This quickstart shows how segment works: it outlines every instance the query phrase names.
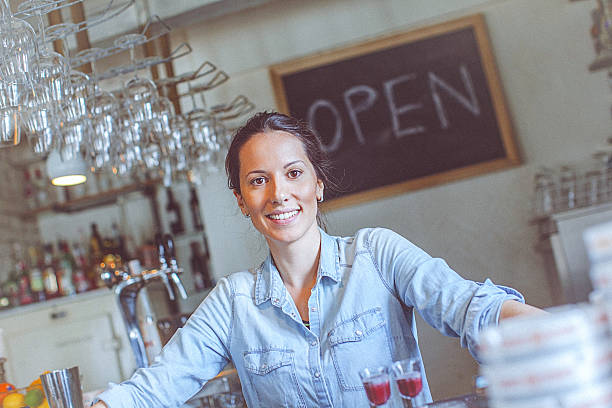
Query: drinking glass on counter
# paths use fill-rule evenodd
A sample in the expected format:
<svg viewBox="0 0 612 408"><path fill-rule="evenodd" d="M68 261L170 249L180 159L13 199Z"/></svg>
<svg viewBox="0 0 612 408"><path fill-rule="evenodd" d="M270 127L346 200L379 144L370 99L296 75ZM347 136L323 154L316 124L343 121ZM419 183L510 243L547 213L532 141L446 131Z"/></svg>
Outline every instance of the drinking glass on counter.
<svg viewBox="0 0 612 408"><path fill-rule="evenodd" d="M389 373L387 367L381 366L382 367L370 368L366 368L360 371L359 374L371 407L384 406L389 399L391 394Z"/></svg>
<svg viewBox="0 0 612 408"><path fill-rule="evenodd" d="M535 176L535 210L536 216L547 216L553 213L555 209L555 196L556 190L552 172L547 169L541 169Z"/></svg>
<svg viewBox="0 0 612 408"><path fill-rule="evenodd" d="M420 365L420 360L416 358L395 361L392 366L393 375L402 398L408 400L416 399L420 394L423 387ZM415 400L414 400L412 406L415 407L422 406Z"/></svg>

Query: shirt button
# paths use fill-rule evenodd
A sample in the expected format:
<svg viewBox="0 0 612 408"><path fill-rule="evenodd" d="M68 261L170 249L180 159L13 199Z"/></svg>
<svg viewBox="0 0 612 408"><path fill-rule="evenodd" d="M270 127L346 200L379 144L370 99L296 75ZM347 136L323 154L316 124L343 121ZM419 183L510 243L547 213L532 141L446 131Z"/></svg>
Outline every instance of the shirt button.
<svg viewBox="0 0 612 408"><path fill-rule="evenodd" d="M321 374L320 373L319 371L315 371L314 376L315 378L319 378Z"/></svg>
<svg viewBox="0 0 612 408"><path fill-rule="evenodd" d="M355 335L360 336L362 335L362 331L360 330L356 330L355 333Z"/></svg>
<svg viewBox="0 0 612 408"><path fill-rule="evenodd" d="M317 310L317 308L316 307L312 307L311 310L312 312L316 312Z"/></svg>
<svg viewBox="0 0 612 408"><path fill-rule="evenodd" d="M295 313L291 313L291 315L294 319L296 316L296 314Z"/></svg>
<svg viewBox="0 0 612 408"><path fill-rule="evenodd" d="M317 341L316 340L311 342L311 346L313 346L313 347L317 346Z"/></svg>

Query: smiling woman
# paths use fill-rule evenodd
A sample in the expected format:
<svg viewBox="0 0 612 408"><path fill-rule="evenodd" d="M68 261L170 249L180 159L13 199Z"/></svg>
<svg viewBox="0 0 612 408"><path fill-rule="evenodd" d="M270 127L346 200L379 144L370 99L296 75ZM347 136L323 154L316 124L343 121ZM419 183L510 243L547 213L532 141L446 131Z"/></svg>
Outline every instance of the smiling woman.
<svg viewBox="0 0 612 408"><path fill-rule="evenodd" d="M178 406L194 394L230 361L236 366L248 407L345 407L366 406L368 400L359 373L366 369L389 368L395 360L420 359L414 315L416 309L430 325L444 334L461 338L461 344L475 356L479 331L503 318L539 311L523 304L523 297L513 289L495 285L488 280L481 284L463 279L441 259L433 258L401 236L387 229L366 227L351 237L329 236L317 223L318 204L330 182L328 176L329 164L314 133L298 120L281 114L264 112L254 116L235 135L226 160L229 184L240 208L267 241L271 253L259 267L232 274L222 279L182 328L169 342L154 365L140 370L129 380L102 393L99 398L111 408ZM432 401L424 369L421 365L423 402Z"/></svg>

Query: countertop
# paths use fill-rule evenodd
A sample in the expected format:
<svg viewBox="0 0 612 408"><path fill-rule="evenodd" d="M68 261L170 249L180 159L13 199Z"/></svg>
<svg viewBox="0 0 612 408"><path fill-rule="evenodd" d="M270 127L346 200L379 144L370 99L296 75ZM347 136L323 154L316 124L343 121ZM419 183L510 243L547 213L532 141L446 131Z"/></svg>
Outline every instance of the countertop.
<svg viewBox="0 0 612 408"><path fill-rule="evenodd" d="M52 308L88 299L111 295L115 296L112 290L105 288L99 288L93 290L70 296L61 297L41 302L34 303L27 305L20 306L5 310L0 312L0 318L8 317L25 313L41 310Z"/></svg>

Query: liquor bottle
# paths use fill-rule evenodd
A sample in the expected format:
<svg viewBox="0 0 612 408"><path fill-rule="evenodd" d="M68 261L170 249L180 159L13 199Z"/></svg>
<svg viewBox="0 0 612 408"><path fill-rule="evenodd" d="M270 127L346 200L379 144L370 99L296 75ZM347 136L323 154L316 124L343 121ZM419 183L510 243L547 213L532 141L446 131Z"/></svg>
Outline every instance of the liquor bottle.
<svg viewBox="0 0 612 408"><path fill-rule="evenodd" d="M46 297L42 275L41 266L41 260L37 248L33 246L28 248L29 262L29 272L30 286L35 303L36 302L46 301Z"/></svg>
<svg viewBox="0 0 612 408"><path fill-rule="evenodd" d="M88 268L86 258L84 252L78 243L73 243L73 250L72 254L75 261L75 267L73 275L73 283L75 287L77 293L81 293L89 290L92 285L88 279L86 272Z"/></svg>
<svg viewBox="0 0 612 408"><path fill-rule="evenodd" d="M126 247L124 235L121 232L117 223L112 223L112 238L114 250L113 252L120 258L122 263L126 264L128 260L128 255L126 252Z"/></svg>
<svg viewBox="0 0 612 408"><path fill-rule="evenodd" d="M99 266L103 259L104 242L98 230L97 224L93 223L91 225L91 234L89 242L89 260L90 258L88 273L88 278L93 287L101 287L101 281L99 277Z"/></svg>
<svg viewBox="0 0 612 408"><path fill-rule="evenodd" d="M75 264L74 260L70 252L67 242L63 241L59 241L58 244L59 253L60 253L58 264L57 275L59 286L59 291L62 296L68 296L76 294L76 289L73 283Z"/></svg>
<svg viewBox="0 0 612 408"><path fill-rule="evenodd" d="M170 229L173 235L177 235L185 232L181 211L179 204L176 201L170 188L167 188L167 201L166 210L169 215L169 219Z"/></svg>
<svg viewBox="0 0 612 408"><path fill-rule="evenodd" d="M43 282L45 293L47 299L52 299L60 296L58 281L56 273L56 263L54 257L53 251L53 247L51 244L47 244L44 246L44 250L43 269L42 274L43 278Z"/></svg>
<svg viewBox="0 0 612 408"><path fill-rule="evenodd" d="M37 167L34 172L35 177L34 181L36 185L36 199L38 207L43 207L49 205L48 184L49 184L43 175L41 169Z"/></svg>
<svg viewBox="0 0 612 408"><path fill-rule="evenodd" d="M17 278L18 286L18 299L20 305L25 305L33 303L34 301L31 291L29 275L27 270L21 245L16 242L13 247L13 255L14 273Z"/></svg>
<svg viewBox="0 0 612 408"><path fill-rule="evenodd" d="M21 271L16 274L18 281L19 292L18 297L20 305L25 305L29 304L34 303L34 298L31 291L30 287L30 283L29 276L25 268L24 267Z"/></svg>
<svg viewBox="0 0 612 408"><path fill-rule="evenodd" d="M97 264L102 261L103 255L103 240L98 230L97 224L93 223L91 225L91 235L89 241L89 248L90 264L95 266Z"/></svg>
<svg viewBox="0 0 612 408"><path fill-rule="evenodd" d="M4 289L4 284L0 286L0 311L8 309L11 307L10 301L8 296L5 294Z"/></svg>
<svg viewBox="0 0 612 408"><path fill-rule="evenodd" d="M203 231L204 227L201 217L199 201L196 189L192 185L190 188L190 197L189 204L192 216L193 228L198 231Z"/></svg>
<svg viewBox="0 0 612 408"><path fill-rule="evenodd" d="M191 250L190 263L194 284L195 291L202 291L213 286L213 284L210 273L208 258L207 254L203 254L201 249L200 242L194 241L190 243Z"/></svg>
<svg viewBox="0 0 612 408"><path fill-rule="evenodd" d="M19 290L18 280L16 276L12 273L7 280L3 282L2 286L2 290L4 294L8 300L8 307L14 307L19 306L19 300L18 296Z"/></svg>

